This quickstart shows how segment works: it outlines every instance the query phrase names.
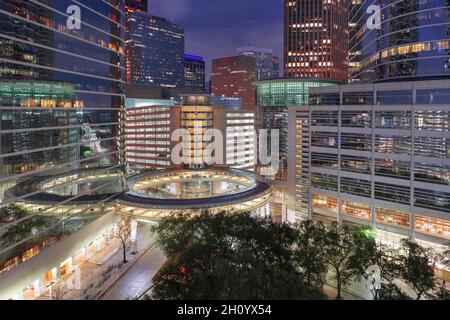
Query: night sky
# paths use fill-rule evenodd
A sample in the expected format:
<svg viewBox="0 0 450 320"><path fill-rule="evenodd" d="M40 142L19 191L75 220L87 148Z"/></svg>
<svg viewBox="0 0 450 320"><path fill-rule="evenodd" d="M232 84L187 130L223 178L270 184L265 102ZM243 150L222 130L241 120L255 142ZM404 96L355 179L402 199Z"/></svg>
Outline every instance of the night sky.
<svg viewBox="0 0 450 320"><path fill-rule="evenodd" d="M212 59L235 54L236 48L249 45L274 49L274 53L282 60L283 44L283 0L149 0L149 13L166 18L185 27L186 43L186 53L203 56L206 60L208 77L210 73Z"/></svg>

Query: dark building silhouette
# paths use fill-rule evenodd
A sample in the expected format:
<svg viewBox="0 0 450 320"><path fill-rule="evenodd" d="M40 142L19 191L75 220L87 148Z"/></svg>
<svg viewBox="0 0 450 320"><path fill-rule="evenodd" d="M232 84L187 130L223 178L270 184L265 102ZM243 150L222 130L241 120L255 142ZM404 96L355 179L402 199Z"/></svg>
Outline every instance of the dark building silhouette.
<svg viewBox="0 0 450 320"><path fill-rule="evenodd" d="M127 55L127 75L126 79L128 84L137 85L172 87L179 87L184 85L184 28L171 22L167 19L155 16L150 16L143 12L132 12L127 15L126 21L127 35L126 47Z"/></svg>
<svg viewBox="0 0 450 320"><path fill-rule="evenodd" d="M192 89L195 91L200 91L204 92L206 88L205 87L205 62L203 57L192 55L185 54L184 59L184 87Z"/></svg>

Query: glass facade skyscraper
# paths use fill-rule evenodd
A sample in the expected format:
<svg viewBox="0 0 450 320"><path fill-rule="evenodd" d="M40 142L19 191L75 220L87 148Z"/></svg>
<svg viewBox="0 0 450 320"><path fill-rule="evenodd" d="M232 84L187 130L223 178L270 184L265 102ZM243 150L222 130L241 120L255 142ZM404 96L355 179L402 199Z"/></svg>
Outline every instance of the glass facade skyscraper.
<svg viewBox="0 0 450 320"><path fill-rule="evenodd" d="M446 0L426 0L422 1L408 0L402 1L374 0L357 1L353 0L349 2L350 36L350 80L355 81L362 81L366 82L396 80L422 80L428 78L438 79L450 76L450 3ZM369 20L373 11L367 12L370 6L377 6L381 9L379 26L368 23L376 20Z"/></svg>
<svg viewBox="0 0 450 320"><path fill-rule="evenodd" d="M237 54L247 56L254 58L256 61L256 66L257 70L256 75L257 80L262 80L274 78L279 78L279 66L275 66L277 57L274 57L272 49L261 48L249 47L237 48Z"/></svg>
<svg viewBox="0 0 450 320"><path fill-rule="evenodd" d="M185 54L184 59L184 87L193 89L194 90L199 90L203 92L205 91L205 75L206 75L204 58L199 56Z"/></svg>
<svg viewBox="0 0 450 320"><path fill-rule="evenodd" d="M181 87L184 85L184 28L160 17L150 16L143 12L133 12L128 14L126 19L127 33L126 49L127 51L127 75L126 80L128 84L144 86Z"/></svg>
<svg viewBox="0 0 450 320"><path fill-rule="evenodd" d="M96 1L77 1L61 0L25 1L3 0L0 4L0 121L0 273L9 271L19 264L38 254L42 249L75 232L104 212L103 203L125 189L122 168L121 136L123 128L120 124L124 103L125 63L124 56L124 0ZM81 25L72 29L66 13L68 7L76 4L80 10Z"/></svg>
<svg viewBox="0 0 450 320"><path fill-rule="evenodd" d="M127 13L139 11L140 12L147 12L148 10L148 0L125 0L125 5L126 11Z"/></svg>

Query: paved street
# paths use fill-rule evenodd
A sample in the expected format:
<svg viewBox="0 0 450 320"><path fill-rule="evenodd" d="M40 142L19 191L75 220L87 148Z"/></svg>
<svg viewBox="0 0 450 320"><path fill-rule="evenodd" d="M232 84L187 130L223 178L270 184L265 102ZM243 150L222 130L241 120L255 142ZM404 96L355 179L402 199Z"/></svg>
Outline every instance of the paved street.
<svg viewBox="0 0 450 320"><path fill-rule="evenodd" d="M159 269L162 266L166 259L163 253L156 245L152 245L142 256L137 258L132 267L125 272L104 294L101 298L103 300L120 300L133 299L139 296L151 286L152 279Z"/></svg>

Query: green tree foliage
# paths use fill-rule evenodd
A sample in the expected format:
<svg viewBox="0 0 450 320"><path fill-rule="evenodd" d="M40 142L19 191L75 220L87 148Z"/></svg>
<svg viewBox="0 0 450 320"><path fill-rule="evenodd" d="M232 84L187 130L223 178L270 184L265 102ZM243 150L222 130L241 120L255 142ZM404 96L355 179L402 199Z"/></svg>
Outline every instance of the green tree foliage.
<svg viewBox="0 0 450 320"><path fill-rule="evenodd" d="M441 262L446 268L450 269L450 243L447 243L446 248L443 252L440 258Z"/></svg>
<svg viewBox="0 0 450 320"><path fill-rule="evenodd" d="M2 224L11 222L22 218L28 215L30 213L24 208L16 204L10 204L5 207L1 209L0 210L0 225Z"/></svg>
<svg viewBox="0 0 450 320"><path fill-rule="evenodd" d="M371 255L370 259L372 266L377 266L380 274L379 275L380 286L373 285L368 287L373 296L374 300L404 300L409 298L403 290L398 285L396 280L400 277L401 271L401 262L398 250L382 244L377 244Z"/></svg>
<svg viewBox="0 0 450 320"><path fill-rule="evenodd" d="M183 217L167 218L153 228L160 246L168 257L168 261L154 279L153 298L158 299L310 299L323 298L319 292L308 288L302 281L294 262L291 249L295 239L295 232L291 227L265 219L254 219L248 214L231 214L221 213L213 215L204 212L192 218Z"/></svg>
<svg viewBox="0 0 450 320"><path fill-rule="evenodd" d="M349 284L352 281L361 279L365 274L366 270L371 264L371 256L373 256L376 245L370 229L364 228L351 228L350 226L336 223L333 223L326 228L325 244L323 248L324 258L333 270L337 288L337 299L341 299L342 288Z"/></svg>
<svg viewBox="0 0 450 320"><path fill-rule="evenodd" d="M418 300L428 291L434 287L435 283L435 276L432 264L433 258L433 253L429 250L423 247L418 244L407 239L401 239L400 264L401 268L400 273L400 279L409 286L416 296L414 298Z"/></svg>
<svg viewBox="0 0 450 320"><path fill-rule="evenodd" d="M328 265L323 253L323 248L326 242L326 227L320 222L315 222L311 220L305 220L295 226L296 237L293 250L294 260L299 269L301 279L307 283L311 287L321 288L325 282L325 278L328 270Z"/></svg>
<svg viewBox="0 0 450 320"><path fill-rule="evenodd" d="M437 258L432 251L406 239L402 240L401 247L397 249L376 243L373 229L334 223L327 225L309 220L291 226L274 222L268 219L256 219L247 214L220 213L216 215L212 215L206 211L197 211L195 215L171 217L162 220L160 224L153 228L160 246L164 251L168 259L154 280L152 299L319 299L324 297L321 290L330 269L337 283L337 299L341 298L342 289L353 281L367 280L367 285L375 300L394 300L421 299L427 292L432 299L449 299L449 293L444 284L435 281L433 263ZM375 267L378 275L377 285L371 286L367 272ZM449 260L450 249L438 258L445 265Z"/></svg>

